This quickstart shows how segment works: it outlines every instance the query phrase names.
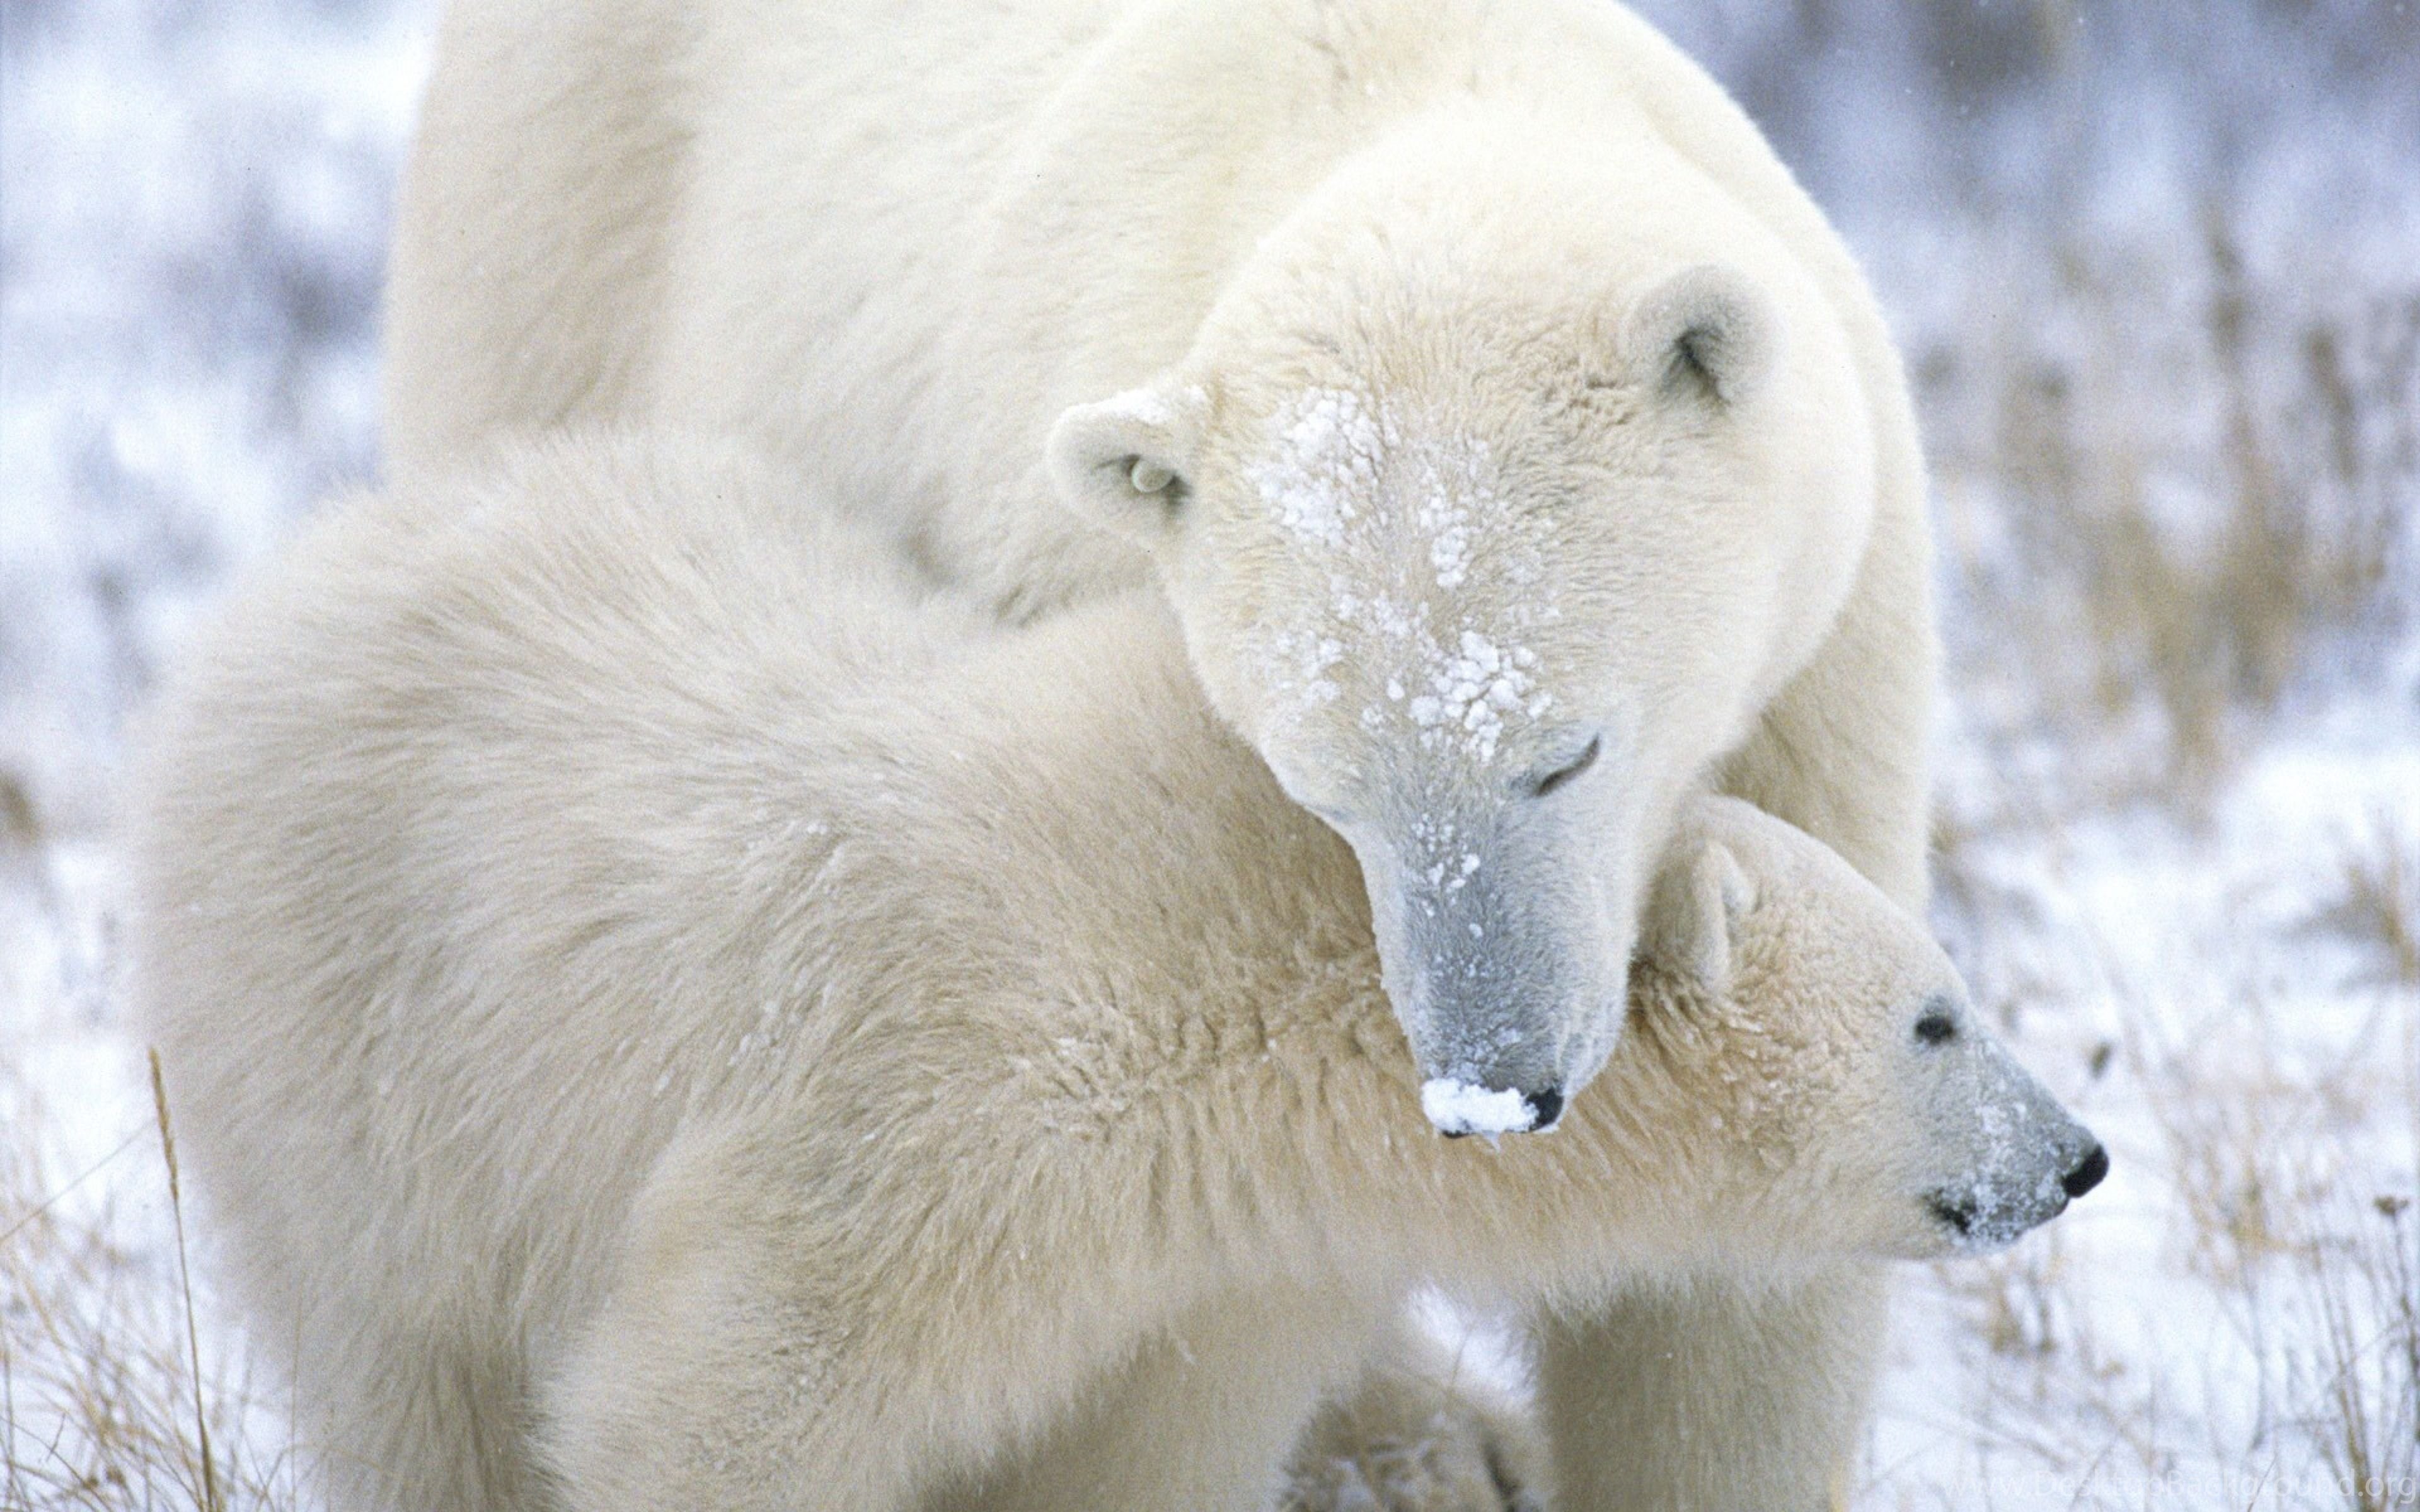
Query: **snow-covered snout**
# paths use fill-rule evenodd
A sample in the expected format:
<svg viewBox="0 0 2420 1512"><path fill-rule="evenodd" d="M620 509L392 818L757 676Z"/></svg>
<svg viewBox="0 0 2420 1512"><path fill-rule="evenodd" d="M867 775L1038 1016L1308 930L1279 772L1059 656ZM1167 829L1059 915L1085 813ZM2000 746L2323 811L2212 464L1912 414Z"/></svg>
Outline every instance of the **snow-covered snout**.
<svg viewBox="0 0 2420 1512"><path fill-rule="evenodd" d="M2096 1186L2109 1168L2105 1150L1978 1022L1955 970L1923 928L1827 849L1794 828L1733 799L1699 799L1687 806L1643 924L1645 980L1667 986L1634 997L1640 1032L1674 1071L1675 1124L1703 1123L1722 1172L1698 1183L1723 1193L1714 1222L1745 1224L1749 1233L1835 1234L1838 1244L1916 1258L2003 1248Z"/></svg>
<svg viewBox="0 0 2420 1512"><path fill-rule="evenodd" d="M1359 812L1326 798L1311 779L1292 779L1355 849L1368 888L1385 986L1423 1078L1423 1106L1437 1128L1450 1135L1552 1129L1569 1097L1593 1076L1614 1046L1623 1017L1636 888L1620 870L1633 851L1618 841L1624 825L1604 796L1561 792L1598 775L1604 738L1590 734L1512 779L1517 790L1488 803L1406 780L1404 801Z"/></svg>
<svg viewBox="0 0 2420 1512"><path fill-rule="evenodd" d="M1926 999L1910 1032L1929 1073L1921 1077L1923 1115L1939 1140L1940 1180L1926 1195L1926 1211L1940 1225L1952 1250L1982 1254L2004 1247L2098 1185L2109 1169L2105 1149L1978 1024L1962 997L1944 993Z"/></svg>

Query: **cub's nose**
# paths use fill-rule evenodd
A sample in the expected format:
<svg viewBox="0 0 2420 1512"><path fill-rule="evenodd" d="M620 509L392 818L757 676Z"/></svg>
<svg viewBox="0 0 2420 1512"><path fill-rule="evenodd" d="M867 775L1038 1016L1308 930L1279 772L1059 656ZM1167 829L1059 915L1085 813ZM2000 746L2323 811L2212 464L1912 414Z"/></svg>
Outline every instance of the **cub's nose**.
<svg viewBox="0 0 2420 1512"><path fill-rule="evenodd" d="M2105 1148L2097 1142L2080 1163L2064 1176L2061 1184L2069 1199L2079 1198L2095 1188L2107 1175L2110 1164Z"/></svg>

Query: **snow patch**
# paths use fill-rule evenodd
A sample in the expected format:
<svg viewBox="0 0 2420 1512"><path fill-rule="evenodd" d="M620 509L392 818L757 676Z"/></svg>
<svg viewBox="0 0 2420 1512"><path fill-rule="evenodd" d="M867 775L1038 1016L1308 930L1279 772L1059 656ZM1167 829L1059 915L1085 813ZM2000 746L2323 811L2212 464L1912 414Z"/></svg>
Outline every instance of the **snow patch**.
<svg viewBox="0 0 2420 1512"><path fill-rule="evenodd" d="M1301 394L1275 421L1276 442L1270 454L1251 473L1256 489L1280 527L1298 540L1340 550L1344 546L1346 524L1359 515L1356 498L1366 499L1375 488L1388 447L1395 440L1390 424L1358 393L1345 388L1313 388Z"/></svg>
<svg viewBox="0 0 2420 1512"><path fill-rule="evenodd" d="M1421 1088L1421 1103L1424 1113L1440 1132L1450 1134L1524 1133L1532 1128L1536 1117L1527 1099L1516 1089L1493 1090L1451 1078L1431 1078Z"/></svg>
<svg viewBox="0 0 2420 1512"><path fill-rule="evenodd" d="M1503 733L1506 714L1526 713L1534 718L1551 705L1551 696L1535 692L1535 656L1525 647L1501 650L1493 640L1474 630L1465 629L1453 653L1431 646L1430 691L1410 700L1407 709L1415 724L1425 732L1460 732L1466 736L1471 753L1481 765L1492 761Z"/></svg>
<svg viewBox="0 0 2420 1512"><path fill-rule="evenodd" d="M1529 629L1559 616L1536 595L1549 520L1513 509L1495 486L1496 454L1486 441L1452 427L1410 424L1388 402L1357 388L1319 387L1302 391L1271 418L1264 457L1248 474L1275 525L1297 547L1326 559L1326 604L1268 637L1275 691L1294 694L1297 713L1323 706L1336 696L1326 669L1341 660L1385 692L1357 700L1358 724L1374 734L1401 711L1423 750L1459 753L1480 767L1496 760L1512 718L1541 717L1555 702L1538 685L1542 658L1521 640ZM1345 653L1305 673L1302 647L1341 641ZM1512 590L1505 603L1493 593L1475 602L1462 595L1481 579L1484 586ZM1474 579L1483 551L1486 571Z"/></svg>

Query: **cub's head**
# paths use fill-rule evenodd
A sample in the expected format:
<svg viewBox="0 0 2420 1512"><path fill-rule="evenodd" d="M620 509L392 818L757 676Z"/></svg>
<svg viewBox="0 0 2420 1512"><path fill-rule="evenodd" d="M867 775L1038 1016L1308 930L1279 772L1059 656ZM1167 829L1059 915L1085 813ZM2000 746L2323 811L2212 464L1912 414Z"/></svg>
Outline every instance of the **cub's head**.
<svg viewBox="0 0 2420 1512"><path fill-rule="evenodd" d="M1871 434L1844 338L1824 301L1770 233L1687 172L1658 162L1577 179L1520 168L1535 152L1451 135L1375 148L1331 179L1260 246L1174 367L1150 385L1068 410L1047 443L1054 485L1067 504L1145 546L1182 623L1195 671L1220 714L1259 749L1287 792L1351 842L1367 882L1388 995L1409 1039L1441 1128L1495 1132L1544 1127L1604 1062L1619 1033L1640 895L1679 797L1710 762L1735 747L1833 622L1862 554L1871 515Z"/></svg>
<svg viewBox="0 0 2420 1512"><path fill-rule="evenodd" d="M1746 804L1725 798L1688 804L1648 907L1631 1032L1611 1081L1663 1146L1676 1180L1685 1180L1708 1231L1728 1249L1777 1253L1858 1252L1916 1257L1999 1249L2099 1183L2109 1165L2102 1145L2009 1056L1974 1013L1957 972L1924 930L1826 847Z"/></svg>

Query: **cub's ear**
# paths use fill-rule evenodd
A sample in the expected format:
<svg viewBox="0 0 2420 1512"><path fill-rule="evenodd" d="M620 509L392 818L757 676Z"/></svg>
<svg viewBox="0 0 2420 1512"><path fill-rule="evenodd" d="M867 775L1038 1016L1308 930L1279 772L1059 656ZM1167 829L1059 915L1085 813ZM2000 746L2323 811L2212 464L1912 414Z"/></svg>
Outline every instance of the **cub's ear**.
<svg viewBox="0 0 2420 1512"><path fill-rule="evenodd" d="M1623 326L1621 343L1632 367L1652 386L1668 393L1693 393L1728 408L1750 398L1774 365L1777 337L1776 322L1764 295L1735 270L1709 263L1684 270L1650 289L1632 310Z"/></svg>
<svg viewBox="0 0 2420 1512"><path fill-rule="evenodd" d="M1094 522L1155 547L1175 534L1190 494L1186 474L1193 451L1190 405L1160 389L1141 387L1100 402L1069 408L1054 424L1045 453L1050 479L1062 503Z"/></svg>
<svg viewBox="0 0 2420 1512"><path fill-rule="evenodd" d="M1711 995L1720 995L1728 992L1735 966L1733 943L1742 921L1757 903L1756 888L1729 849L1718 841L1700 842L1694 855L1673 857L1658 879L1643 933L1647 953L1664 966L1690 977Z"/></svg>

